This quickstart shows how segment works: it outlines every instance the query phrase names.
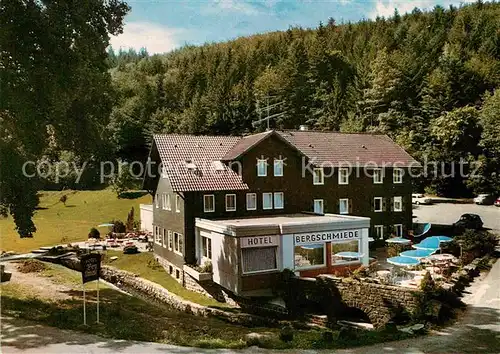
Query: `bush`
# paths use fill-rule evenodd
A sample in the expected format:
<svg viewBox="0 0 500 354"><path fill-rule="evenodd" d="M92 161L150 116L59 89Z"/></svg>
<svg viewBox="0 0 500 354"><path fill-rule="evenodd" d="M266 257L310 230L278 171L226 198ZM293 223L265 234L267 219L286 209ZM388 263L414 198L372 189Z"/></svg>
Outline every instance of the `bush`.
<svg viewBox="0 0 500 354"><path fill-rule="evenodd" d="M113 220L109 223L113 224L112 231L112 232L117 233L125 233L126 231L126 227L124 223L122 221L118 220Z"/></svg>
<svg viewBox="0 0 500 354"><path fill-rule="evenodd" d="M436 287L436 285L430 273L430 272L427 271L424 276L422 280L420 285L420 289L425 293L430 293L435 291Z"/></svg>
<svg viewBox="0 0 500 354"><path fill-rule="evenodd" d="M290 342L292 341L294 336L294 332L293 327L289 324L287 324L281 328L279 337L281 341L286 342Z"/></svg>
<svg viewBox="0 0 500 354"><path fill-rule="evenodd" d="M498 242L498 240L495 235L487 231L479 230L471 230L467 229L462 235L455 237L448 247L452 249L461 249L461 259L463 264L469 264L474 258L478 258L493 253Z"/></svg>
<svg viewBox="0 0 500 354"><path fill-rule="evenodd" d="M88 233L88 238L90 238L99 239L100 237L100 232L95 228L91 228L89 234Z"/></svg>

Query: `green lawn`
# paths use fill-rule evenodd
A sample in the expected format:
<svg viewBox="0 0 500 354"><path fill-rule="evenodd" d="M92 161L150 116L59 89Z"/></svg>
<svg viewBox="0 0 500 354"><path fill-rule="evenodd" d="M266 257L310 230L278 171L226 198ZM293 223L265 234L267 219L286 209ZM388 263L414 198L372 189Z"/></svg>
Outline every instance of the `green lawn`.
<svg viewBox="0 0 500 354"><path fill-rule="evenodd" d="M36 212L34 219L37 230L33 238L20 238L14 228L14 223L11 217L5 218L0 218L0 250L20 252L26 252L40 247L86 240L90 228L117 218L125 222L130 208L134 206L136 219L139 219L139 203L151 203L151 197L147 195L133 199L117 198L116 193L109 189L104 190L87 191L41 192L40 207ZM60 197L65 194L69 197L65 206L59 201Z"/></svg>
<svg viewBox="0 0 500 354"><path fill-rule="evenodd" d="M136 254L124 254L120 251L108 250L103 264L108 264L117 268L135 273L142 277L158 284L162 286L172 293L176 294L185 299L205 306L220 307L228 307L226 303L221 303L213 299L198 293L190 291L183 287L158 264L154 258L152 253L148 252ZM113 256L118 256L117 260L111 262L109 258Z"/></svg>

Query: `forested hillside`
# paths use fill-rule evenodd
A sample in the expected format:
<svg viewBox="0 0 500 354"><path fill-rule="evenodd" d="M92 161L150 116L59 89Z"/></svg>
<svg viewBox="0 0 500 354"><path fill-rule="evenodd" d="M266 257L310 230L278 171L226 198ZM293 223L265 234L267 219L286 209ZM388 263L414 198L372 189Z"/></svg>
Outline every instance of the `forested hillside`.
<svg viewBox="0 0 500 354"><path fill-rule="evenodd" d="M314 30L292 28L287 31L257 35L228 42L181 49L165 55L110 53L109 59L116 98L109 125L109 135L116 154L126 159L144 159L151 133L241 134L265 129L265 123L253 128L252 122L259 119L259 110L265 114L284 113L271 121L271 126L280 129L296 128L301 124L309 124L313 129L326 130L382 132L388 134L418 159L442 161L481 161L480 178L469 178L464 181L456 178L427 178L419 182L442 194L453 195L474 192L500 192L499 170L500 142L500 89L494 92L500 85L500 3L478 3L464 7L436 8L428 13L416 9L408 15L395 14L389 19L366 20L357 23L338 24L332 18Z"/></svg>

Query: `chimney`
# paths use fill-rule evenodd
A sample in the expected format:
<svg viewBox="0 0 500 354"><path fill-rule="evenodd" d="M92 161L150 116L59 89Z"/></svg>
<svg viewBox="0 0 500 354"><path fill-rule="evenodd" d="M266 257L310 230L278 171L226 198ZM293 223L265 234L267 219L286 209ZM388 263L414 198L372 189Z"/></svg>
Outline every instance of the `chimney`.
<svg viewBox="0 0 500 354"><path fill-rule="evenodd" d="M300 125L299 128L300 131L305 131L309 130L309 129L308 125Z"/></svg>

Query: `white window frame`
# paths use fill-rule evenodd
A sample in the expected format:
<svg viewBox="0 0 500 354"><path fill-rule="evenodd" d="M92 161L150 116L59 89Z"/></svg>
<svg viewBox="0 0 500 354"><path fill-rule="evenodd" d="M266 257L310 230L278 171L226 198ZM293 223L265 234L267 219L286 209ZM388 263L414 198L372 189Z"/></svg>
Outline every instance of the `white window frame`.
<svg viewBox="0 0 500 354"><path fill-rule="evenodd" d="M262 202L263 210L272 210L273 208L273 193L269 192L266 192L262 193ZM269 198L271 205L268 207L266 207L265 203L266 199L266 195L270 197Z"/></svg>
<svg viewBox="0 0 500 354"><path fill-rule="evenodd" d="M284 174L284 163L283 159L274 159L273 170L274 176L277 177L282 177ZM280 166L280 169L278 173L277 172L276 168L278 167L276 166Z"/></svg>
<svg viewBox="0 0 500 354"><path fill-rule="evenodd" d="M171 209L171 198L170 194L166 194L166 210L171 211L172 207Z"/></svg>
<svg viewBox="0 0 500 354"><path fill-rule="evenodd" d="M324 185L324 170L321 166L320 168L314 168L313 171L313 185ZM316 180L316 177L319 176L319 181ZM316 174L319 172L319 175Z"/></svg>
<svg viewBox="0 0 500 354"><path fill-rule="evenodd" d="M282 192L274 192L273 199L273 203L274 209L284 209L284 193ZM281 206L278 207L276 201L276 199L277 195L281 195Z"/></svg>
<svg viewBox="0 0 500 354"><path fill-rule="evenodd" d="M374 225L375 233L376 236L378 232L376 231L379 230L380 232L380 239L383 239L384 237L384 225Z"/></svg>
<svg viewBox="0 0 500 354"><path fill-rule="evenodd" d="M257 210L257 194L255 193L247 193L246 196L246 210ZM250 208L249 205L249 197L253 197L254 199L254 207Z"/></svg>
<svg viewBox="0 0 500 354"><path fill-rule="evenodd" d="M161 244L160 241L159 237L160 233L160 227L156 226L154 226L154 243L159 245Z"/></svg>
<svg viewBox="0 0 500 354"><path fill-rule="evenodd" d="M167 248L168 241L168 237L167 230L163 228L162 231L162 246L165 248Z"/></svg>
<svg viewBox="0 0 500 354"><path fill-rule="evenodd" d="M298 267L294 265L294 269L297 270L306 270L310 269L323 268L326 266L327 262L327 256L326 258L327 252L327 248L326 244L328 243L322 243L323 249L323 263L321 264L310 265L306 266ZM294 248L294 258L295 256L295 246ZM316 243L311 243L311 245L314 244L318 244Z"/></svg>
<svg viewBox="0 0 500 354"><path fill-rule="evenodd" d="M206 261L212 261L212 245L211 238L206 236L201 235L201 251L202 261L203 263ZM208 251L208 243L210 243L210 254ZM205 255L205 250L207 251L207 255Z"/></svg>
<svg viewBox="0 0 500 354"><path fill-rule="evenodd" d="M373 171L373 183L376 184L383 184L383 180L384 178L383 173L383 169L381 168L375 168ZM380 178L381 179L376 178L378 175ZM378 172L380 173L377 173Z"/></svg>
<svg viewBox="0 0 500 354"><path fill-rule="evenodd" d="M175 209L176 207L176 212L179 213L181 212L180 208L181 202L181 196L178 194L176 194L176 201L175 205L176 203Z"/></svg>
<svg viewBox="0 0 500 354"><path fill-rule="evenodd" d="M180 233L175 232L173 233L174 249L174 253L175 253L182 256L183 255L183 251L180 246L180 241L182 237L183 240L183 235ZM175 237L177 234L177 241L176 243ZM184 239L182 243L184 246Z"/></svg>
<svg viewBox="0 0 500 354"><path fill-rule="evenodd" d="M374 212L382 212L383 210L383 197L374 197L373 202ZM378 210L375 208L376 204L375 202L376 200L380 200L380 210Z"/></svg>
<svg viewBox="0 0 500 354"><path fill-rule="evenodd" d="M168 230L168 247L167 245L168 250L172 251L173 249L173 232L170 230Z"/></svg>
<svg viewBox="0 0 500 354"><path fill-rule="evenodd" d="M403 224L394 224L394 229L396 237L403 237ZM399 228L400 232L398 234L398 230Z"/></svg>
<svg viewBox="0 0 500 354"><path fill-rule="evenodd" d="M338 184L341 185L348 185L349 183L349 168L339 168L338 180ZM345 179L343 178L344 176L345 178Z"/></svg>
<svg viewBox="0 0 500 354"><path fill-rule="evenodd" d="M395 184L399 184L403 183L403 179L404 171L402 168L394 168L393 173L393 183ZM396 172L397 170L397 174Z"/></svg>
<svg viewBox="0 0 500 354"><path fill-rule="evenodd" d="M257 159L257 176L260 177L266 177L267 175L267 171L268 167L267 164L267 160L265 159ZM263 173L261 175L260 167L262 163L264 167Z"/></svg>
<svg viewBox="0 0 500 354"><path fill-rule="evenodd" d="M155 196L155 206L158 210L160 207L160 202L158 193L156 193Z"/></svg>
<svg viewBox="0 0 500 354"><path fill-rule="evenodd" d="M256 274L263 273L274 272L280 269L280 262L278 252L278 247L276 246L273 246L269 247L259 247L262 248L273 248L275 253L276 267L277 268L255 271L245 271L243 264L243 254L244 250L250 249L252 248L241 248L240 254L242 275L243 273L244 275L251 274Z"/></svg>
<svg viewBox="0 0 500 354"><path fill-rule="evenodd" d="M403 198L400 196L397 196L393 197L393 206L394 212L402 212L403 210ZM399 207L397 210L396 207L396 201L399 201Z"/></svg>
<svg viewBox="0 0 500 354"><path fill-rule="evenodd" d="M213 194L207 194L203 195L203 204L204 212L207 213L215 212L215 195ZM206 203L207 198L211 198L213 207L211 210L207 209L207 201Z"/></svg>
<svg viewBox="0 0 500 354"><path fill-rule="evenodd" d="M321 210L320 214L324 214L324 200L322 199L314 199L313 202L313 212L317 213L316 212L315 208L316 202L320 202L321 204Z"/></svg>
<svg viewBox="0 0 500 354"><path fill-rule="evenodd" d="M349 214L349 199L345 198L341 198L343 199L339 199L339 214ZM347 209L344 211L341 210L341 206L344 201Z"/></svg>
<svg viewBox="0 0 500 354"><path fill-rule="evenodd" d="M236 194L226 194L225 197L225 207L226 211L230 212L231 211L236 211ZM229 198L232 197L234 198L234 208L229 208L228 205L228 198Z"/></svg>

